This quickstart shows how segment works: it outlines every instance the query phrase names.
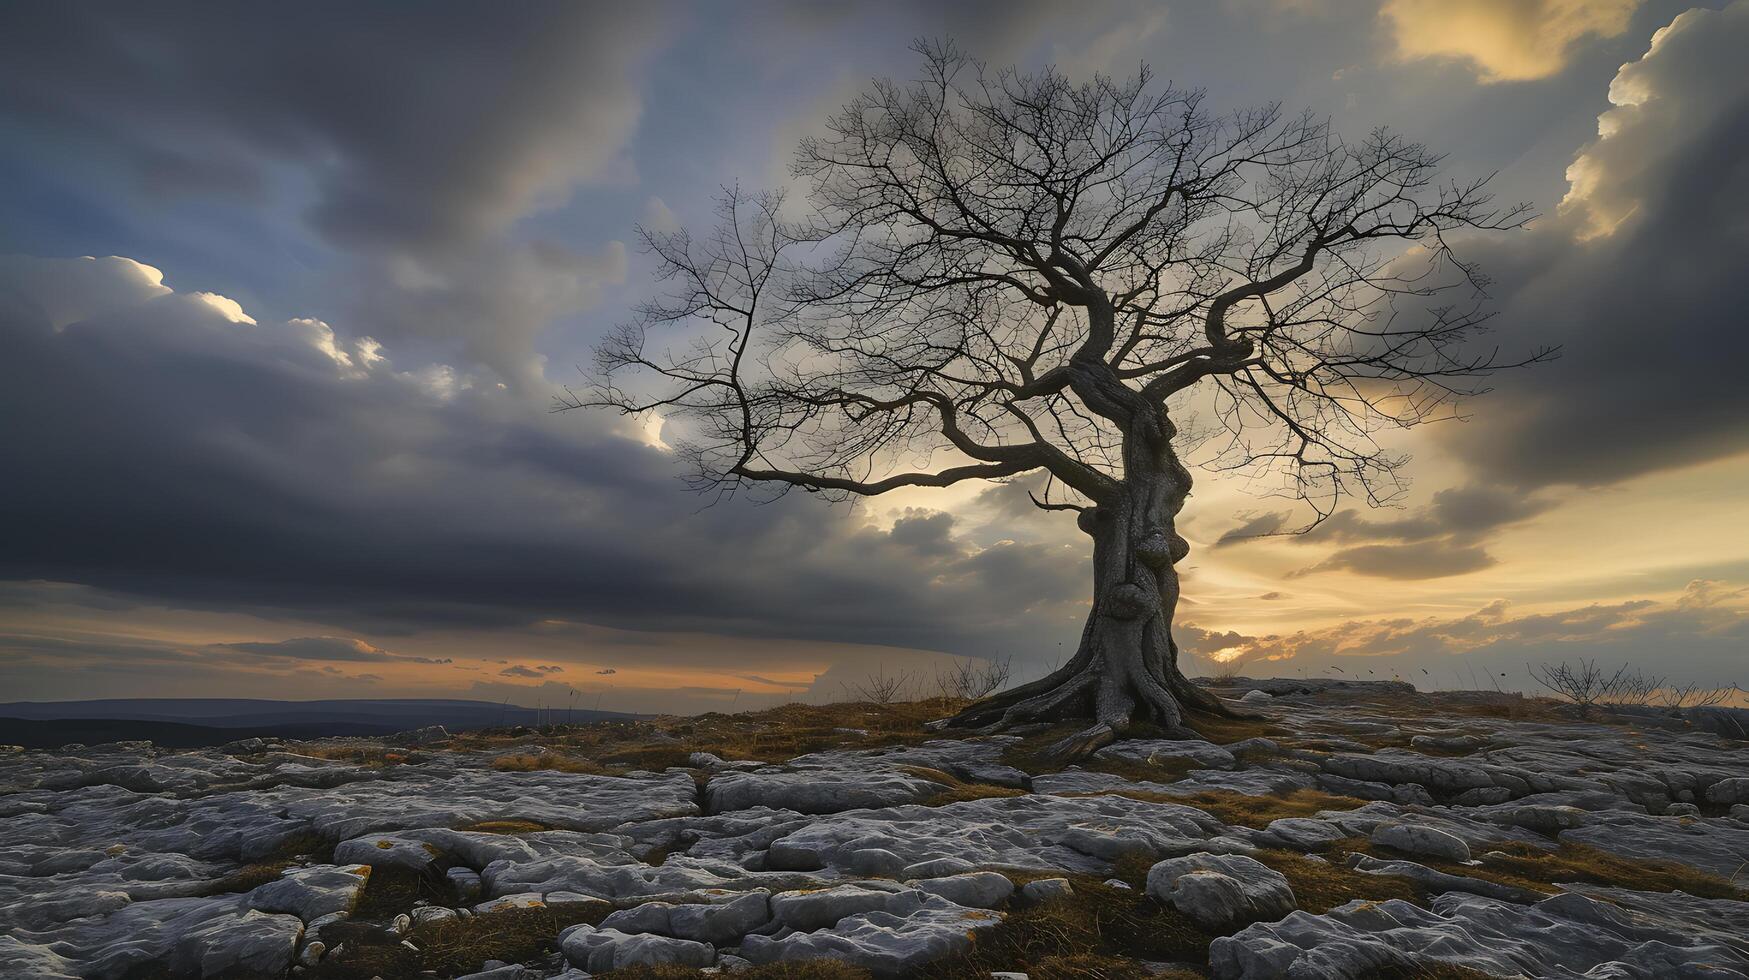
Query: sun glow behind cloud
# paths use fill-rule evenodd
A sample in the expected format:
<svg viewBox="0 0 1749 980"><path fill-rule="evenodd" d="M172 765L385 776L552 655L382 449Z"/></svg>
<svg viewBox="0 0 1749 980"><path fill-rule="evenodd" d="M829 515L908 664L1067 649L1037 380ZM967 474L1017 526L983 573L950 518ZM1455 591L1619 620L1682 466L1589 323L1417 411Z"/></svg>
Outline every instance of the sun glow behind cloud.
<svg viewBox="0 0 1749 980"><path fill-rule="evenodd" d="M1444 58L1469 63L1483 82L1523 81L1549 77L1564 68L1573 47L1587 37L1616 37L1625 31L1640 0L1387 0L1381 11L1390 24L1399 59Z"/></svg>

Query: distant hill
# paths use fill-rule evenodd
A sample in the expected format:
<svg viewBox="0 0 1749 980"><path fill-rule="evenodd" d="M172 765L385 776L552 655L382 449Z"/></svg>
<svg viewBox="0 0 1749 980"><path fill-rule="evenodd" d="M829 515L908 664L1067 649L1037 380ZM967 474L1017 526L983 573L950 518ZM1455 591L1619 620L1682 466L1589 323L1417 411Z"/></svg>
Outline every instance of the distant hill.
<svg viewBox="0 0 1749 980"><path fill-rule="evenodd" d="M284 701L260 699L107 699L79 701L0 703L0 743L51 748L73 742L88 743L144 739L175 748L211 745L253 736L293 738L351 735L383 735L437 724L454 731L509 725L526 725L638 718L642 716L584 709L538 709L481 701L438 699L346 699L307 701Z"/></svg>

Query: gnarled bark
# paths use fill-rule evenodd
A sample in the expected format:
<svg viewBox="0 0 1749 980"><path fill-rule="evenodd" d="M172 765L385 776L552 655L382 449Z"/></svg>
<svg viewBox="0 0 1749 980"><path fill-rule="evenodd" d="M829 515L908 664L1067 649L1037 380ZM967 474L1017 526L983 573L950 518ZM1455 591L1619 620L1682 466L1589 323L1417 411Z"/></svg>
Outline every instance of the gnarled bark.
<svg viewBox="0 0 1749 980"><path fill-rule="evenodd" d="M1111 742L1138 722L1150 722L1170 732L1195 736L1185 717L1186 710L1230 716L1238 714L1190 682L1181 671L1171 627L1180 592L1175 565L1187 555L1190 545L1175 531L1175 520L1191 487L1191 475L1171 450L1172 425L1162 415L1140 420L1125 437L1125 473L1120 492L1081 513L1078 524L1094 541L1094 585L1092 606L1075 655L1048 676L973 705L947 721L947 726L995 731L1023 723L1091 719L1092 726L1058 744L1055 750L1068 758L1083 755Z"/></svg>

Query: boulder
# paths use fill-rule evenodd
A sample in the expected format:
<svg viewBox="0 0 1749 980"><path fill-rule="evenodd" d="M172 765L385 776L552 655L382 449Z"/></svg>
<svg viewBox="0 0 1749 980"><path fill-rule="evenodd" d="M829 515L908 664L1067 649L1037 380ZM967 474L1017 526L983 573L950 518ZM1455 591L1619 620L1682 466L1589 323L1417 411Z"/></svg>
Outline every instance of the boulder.
<svg viewBox="0 0 1749 980"><path fill-rule="evenodd" d="M1470 847L1463 839L1435 828L1410 824L1388 824L1375 829L1369 837L1371 843L1409 854L1436 858L1460 863L1469 861L1471 857Z"/></svg>
<svg viewBox="0 0 1749 980"><path fill-rule="evenodd" d="M398 868L416 871L426 871L443 857L443 850L430 842L389 834L359 837L341 842L334 850L334 860L341 864L367 865L373 868Z"/></svg>
<svg viewBox="0 0 1749 980"><path fill-rule="evenodd" d="M1020 888L1021 898L1032 905L1071 897L1074 893L1072 883L1066 878L1055 877L1032 880Z"/></svg>
<svg viewBox="0 0 1749 980"><path fill-rule="evenodd" d="M309 923L330 914L351 912L370 874L369 866L355 865L350 867L317 866L289 871L279 879L257 887L248 894L244 902L250 908L271 913L290 913Z"/></svg>
<svg viewBox="0 0 1749 980"><path fill-rule="evenodd" d="M1155 899L1169 904L1206 929L1223 930L1237 924L1278 919L1297 908L1291 887L1285 877L1254 859L1239 855L1194 854L1162 861L1152 867L1147 878L1147 893Z"/></svg>
<svg viewBox="0 0 1749 980"><path fill-rule="evenodd" d="M1749 777L1735 777L1719 780L1706 789L1706 798L1709 803L1723 805L1749 803Z"/></svg>
<svg viewBox="0 0 1749 980"><path fill-rule="evenodd" d="M974 872L940 878L913 880L906 884L929 894L937 895L957 904L970 908L995 908L1004 903L1014 891L1014 884L1004 875L994 872Z"/></svg>

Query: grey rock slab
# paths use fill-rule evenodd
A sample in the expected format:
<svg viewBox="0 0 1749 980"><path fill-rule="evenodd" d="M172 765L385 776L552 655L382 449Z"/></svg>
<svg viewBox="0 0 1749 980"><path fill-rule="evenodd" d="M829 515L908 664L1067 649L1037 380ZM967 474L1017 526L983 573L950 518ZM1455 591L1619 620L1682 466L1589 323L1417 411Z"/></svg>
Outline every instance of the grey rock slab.
<svg viewBox="0 0 1749 980"><path fill-rule="evenodd" d="M1749 826L1732 820L1667 816L1654 816L1622 812L1597 813L1585 826L1559 832L1560 842L1586 844L1627 858L1677 861L1727 878L1739 874L1749 862Z"/></svg>
<svg viewBox="0 0 1749 980"><path fill-rule="evenodd" d="M9 935L0 935L0 976L24 978L28 977L37 980L76 980L80 976L77 964L44 945L35 945Z"/></svg>
<svg viewBox="0 0 1749 980"><path fill-rule="evenodd" d="M296 916L265 913L251 910L242 914L217 917L185 933L176 944L168 959L169 967L174 974L203 977L224 977L233 976L266 977L283 975L292 964L305 925Z"/></svg>
<svg viewBox="0 0 1749 980"><path fill-rule="evenodd" d="M850 772L811 771L768 773L729 773L713 777L704 789L709 812L720 813L762 807L786 809L805 814L827 814L860 809L881 808L919 802L944 792L944 784L905 773L889 772L856 773Z"/></svg>
<svg viewBox="0 0 1749 980"><path fill-rule="evenodd" d="M537 892L520 892L501 896L473 906L472 911L477 915L517 909L540 908L545 906L544 894Z"/></svg>
<svg viewBox="0 0 1749 980"><path fill-rule="evenodd" d="M971 948L974 931L999 924L1002 913L964 908L937 896L911 892L924 900L901 911L873 911L847 916L831 928L772 937L757 935L747 936L740 949L741 955L757 964L791 960L830 959L841 960L883 975L916 976L927 964Z"/></svg>
<svg viewBox="0 0 1749 980"><path fill-rule="evenodd" d="M249 908L270 913L289 913L297 916L307 924L324 916L352 911L371 871L366 865L347 866L316 866L290 870L279 879L259 886L251 891L244 900Z"/></svg>
<svg viewBox="0 0 1749 980"><path fill-rule="evenodd" d="M1014 891L1014 884L1005 876L995 872L974 872L952 876L911 881L906 884L929 894L940 896L956 904L971 908L996 908L1006 901Z"/></svg>
<svg viewBox="0 0 1749 980"><path fill-rule="evenodd" d="M337 862L354 865L367 865L374 868L396 868L414 871L423 871L433 866L445 855L441 848L426 841L407 838L391 834L379 834L356 838L342 842L335 847L334 855Z"/></svg>
<svg viewBox="0 0 1749 980"><path fill-rule="evenodd" d="M716 950L709 944L648 933L640 934L627 934L614 929L579 925L562 932L561 949L567 960L586 971L596 973L642 965L672 964L697 967L711 967L716 961Z"/></svg>
<svg viewBox="0 0 1749 980"><path fill-rule="evenodd" d="M956 871L987 867L1107 873L1111 859L1090 854L1097 839L1113 843L1112 852L1118 854L1140 828L1157 840L1206 840L1224 835L1229 828L1203 811L1179 804L1141 801L1119 796L1065 797L1036 794L977 800L936 807L909 806L831 815L803 823L770 845L773 858L783 855L783 867L848 869L850 853L871 846L889 850L912 863L951 857L968 863ZM924 876L908 865L901 875L909 879Z"/></svg>
<svg viewBox="0 0 1749 980"><path fill-rule="evenodd" d="M918 862L904 867L899 875L903 879L929 879L959 875L973 871L976 866L963 858L953 857L942 857Z"/></svg>
<svg viewBox="0 0 1749 980"><path fill-rule="evenodd" d="M1664 905L1626 906L1578 894L1559 895L1528 906L1467 894L1449 893L1436 898L1428 910L1400 900L1381 902L1354 901L1320 916L1297 911L1277 922L1254 924L1233 936L1216 939L1210 948L1210 969L1216 980L1270 980L1293 977L1358 978L1381 969L1456 964L1503 976L1606 977L1749 976L1749 956L1736 947L1742 933L1727 936L1696 915L1687 895Z"/></svg>
<svg viewBox="0 0 1749 980"><path fill-rule="evenodd" d="M1436 858L1461 863L1471 860L1470 848L1463 839L1437 828L1407 823L1383 825L1374 830L1369 838L1371 843L1409 854Z"/></svg>
<svg viewBox="0 0 1749 980"><path fill-rule="evenodd" d="M1529 904L1545 898L1544 894L1471 877L1445 873L1414 862L1401 860L1383 860L1362 854L1352 854L1348 866L1361 873L1401 877L1413 881L1432 893L1460 891L1508 901Z"/></svg>
<svg viewBox="0 0 1749 980"><path fill-rule="evenodd" d="M612 913L599 924L605 929L615 929L628 934L653 933L721 946L730 944L746 934L765 925L771 919L770 896L764 890L744 893L725 893L715 896L718 900L710 903L688 904L652 902Z"/></svg>
<svg viewBox="0 0 1749 980"><path fill-rule="evenodd" d="M1724 805L1729 804L1749 803L1749 777L1733 777L1720 780L1705 790L1707 802Z"/></svg>
<svg viewBox="0 0 1749 980"><path fill-rule="evenodd" d="M1098 758L1169 767L1182 767L1187 764L1201 769L1230 769L1236 766L1238 760L1227 749L1209 742L1194 740L1122 740L1100 749L1093 754Z"/></svg>
<svg viewBox="0 0 1749 980"><path fill-rule="evenodd" d="M1275 819L1263 829L1252 834L1252 841L1259 846L1284 848L1304 852L1319 850L1325 845L1349 836L1342 828L1328 821L1312 818L1289 817Z"/></svg>
<svg viewBox="0 0 1749 980"><path fill-rule="evenodd" d="M847 884L831 888L783 893L770 897L771 917L790 929L804 932L830 927L847 916L876 910L887 911L916 906L923 894L915 889L894 890L890 887L877 887L871 884Z"/></svg>

